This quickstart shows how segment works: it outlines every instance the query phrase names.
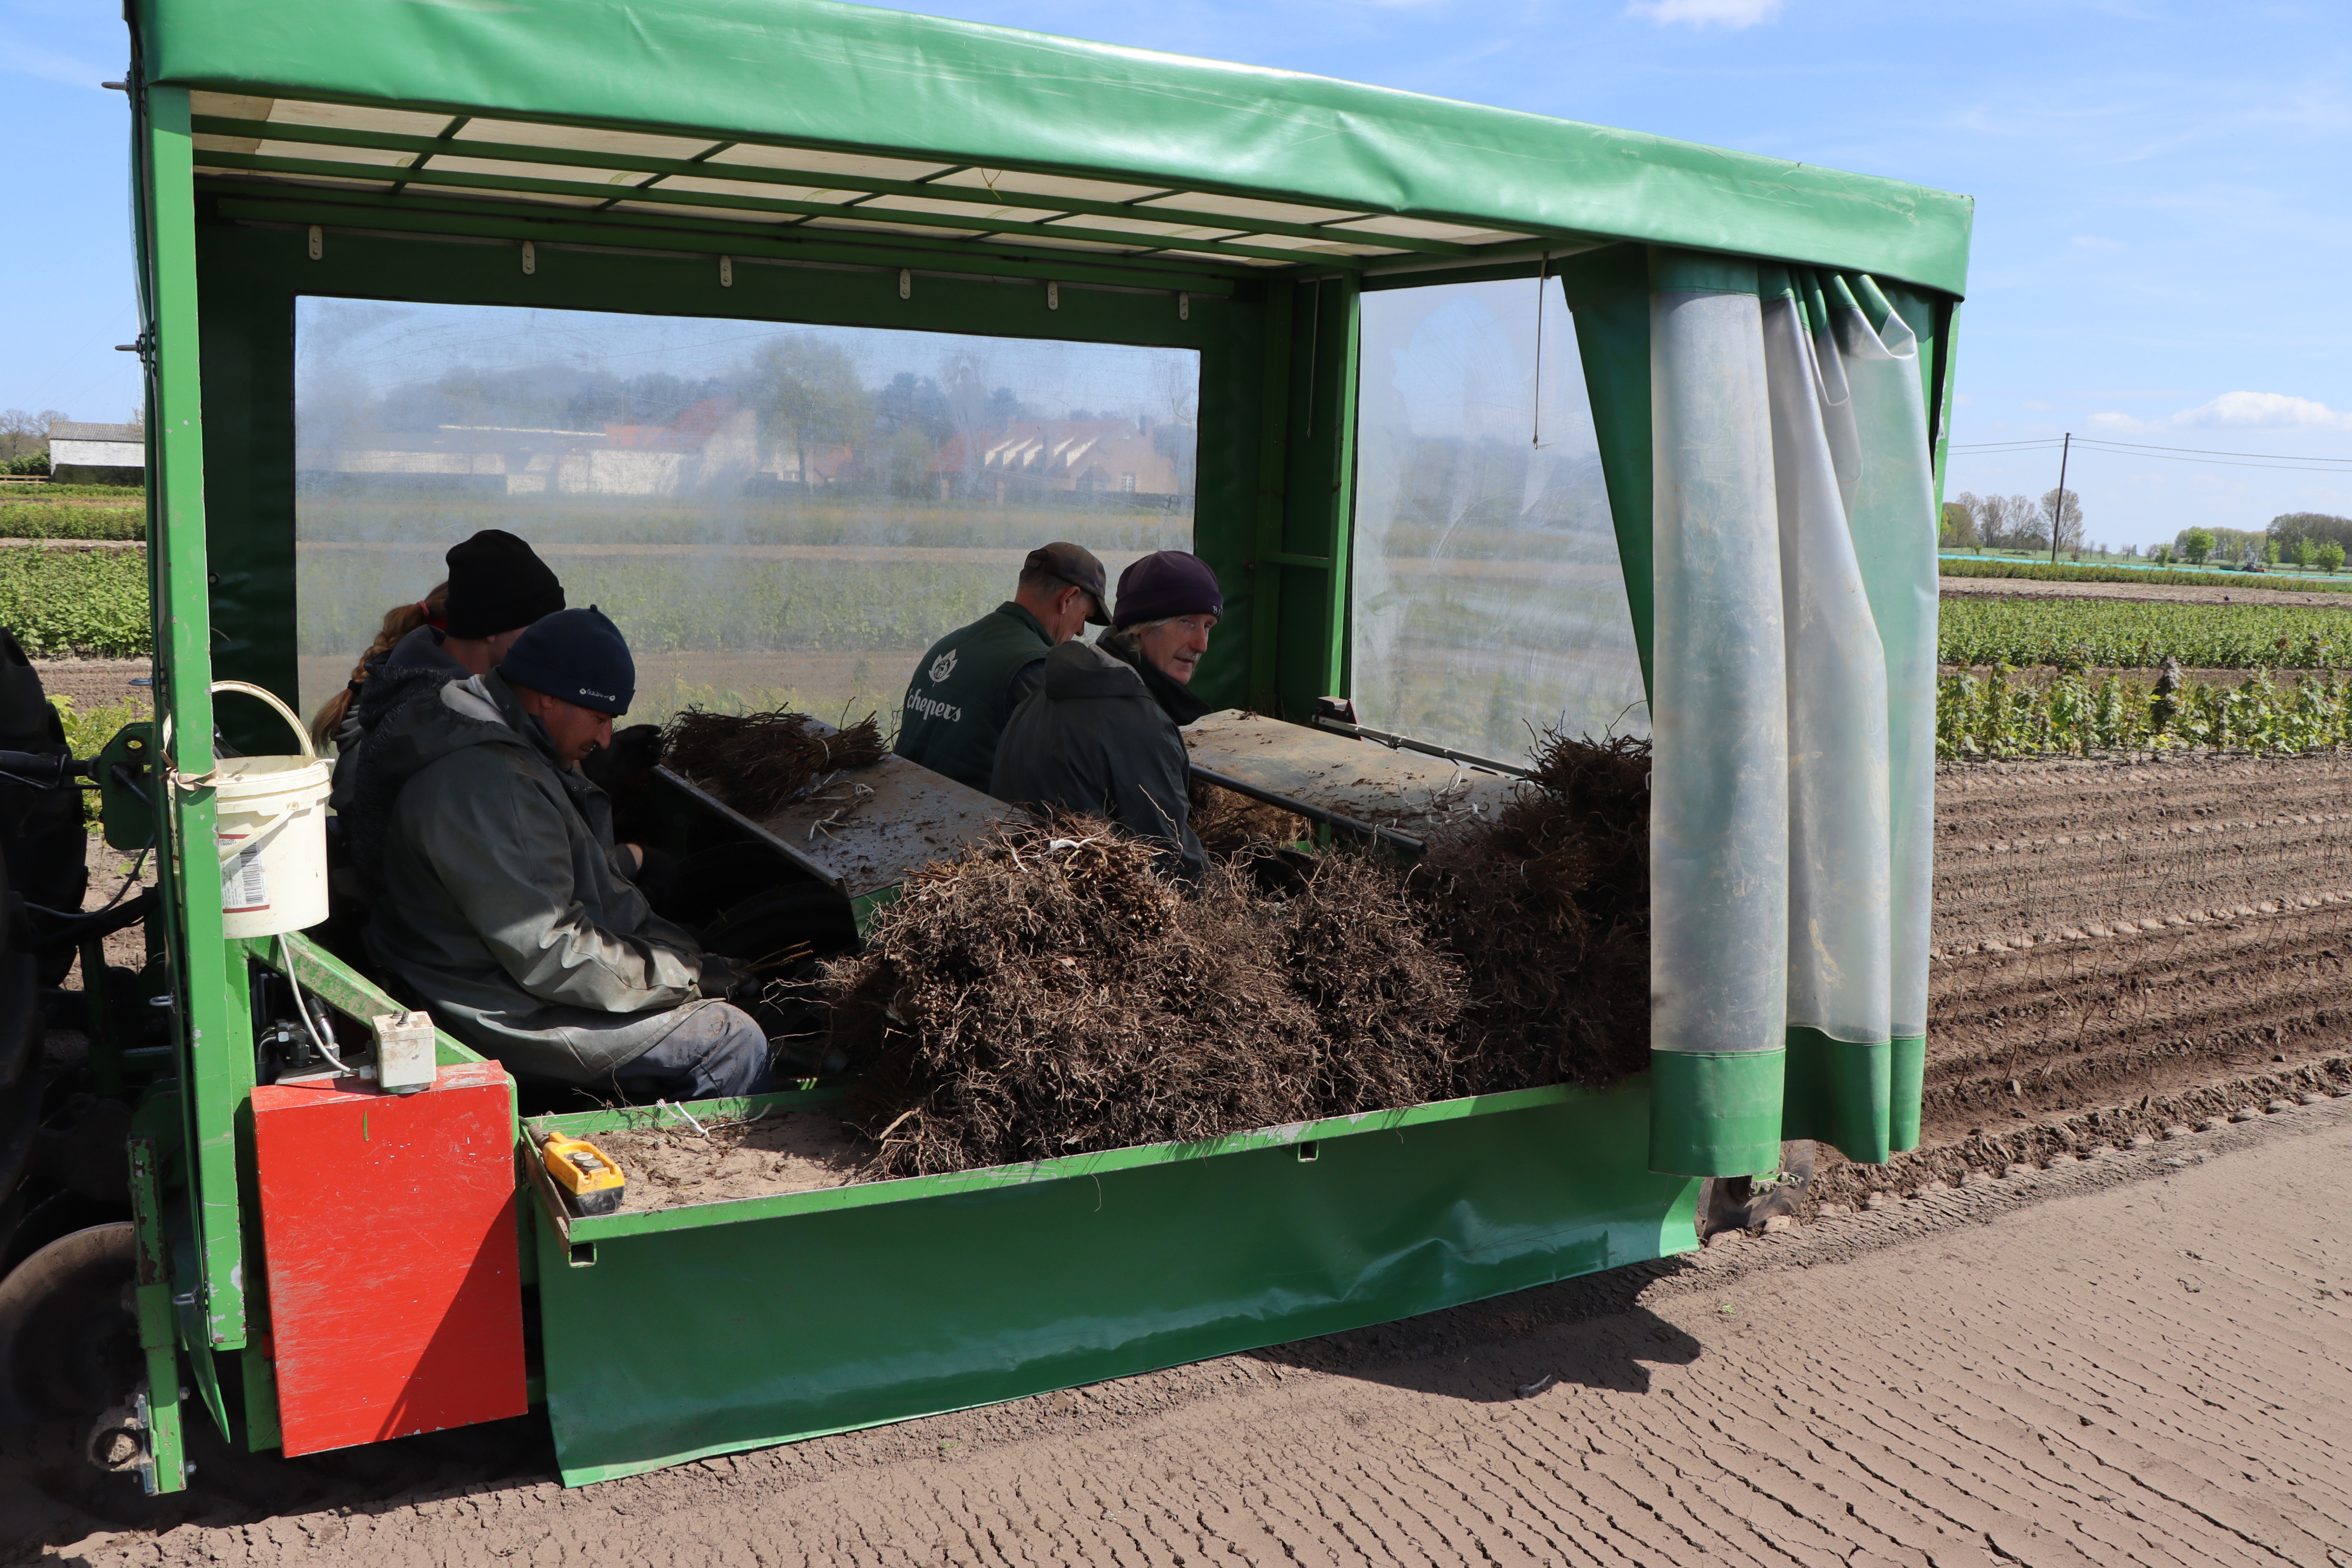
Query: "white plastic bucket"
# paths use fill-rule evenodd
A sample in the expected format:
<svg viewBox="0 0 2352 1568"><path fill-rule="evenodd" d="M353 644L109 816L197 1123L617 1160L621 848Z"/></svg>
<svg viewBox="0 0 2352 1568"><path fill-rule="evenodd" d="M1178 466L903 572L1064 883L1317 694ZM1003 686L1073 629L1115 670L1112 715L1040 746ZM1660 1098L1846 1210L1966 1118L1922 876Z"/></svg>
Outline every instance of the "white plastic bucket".
<svg viewBox="0 0 2352 1568"><path fill-rule="evenodd" d="M260 698L278 712L292 727L303 750L299 756L262 756L218 758L213 772L225 935L229 937L267 936L302 929L325 920L329 912L325 837L326 802L332 779L329 765L318 758L301 720L270 692L247 683L225 681L213 684L212 692L235 691Z"/></svg>

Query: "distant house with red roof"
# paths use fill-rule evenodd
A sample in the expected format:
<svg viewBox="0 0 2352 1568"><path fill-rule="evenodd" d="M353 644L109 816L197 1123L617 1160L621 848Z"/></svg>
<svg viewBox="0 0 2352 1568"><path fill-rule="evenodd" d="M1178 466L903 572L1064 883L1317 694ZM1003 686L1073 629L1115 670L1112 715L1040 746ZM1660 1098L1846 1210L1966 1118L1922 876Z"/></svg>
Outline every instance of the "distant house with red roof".
<svg viewBox="0 0 2352 1568"><path fill-rule="evenodd" d="M1181 486L1175 459L1159 450L1147 422L1127 419L1016 422L992 434L972 436L959 434L940 446L931 469L940 480L942 500L955 491L1008 499L1026 490L1088 494L1167 495L1176 493Z"/></svg>

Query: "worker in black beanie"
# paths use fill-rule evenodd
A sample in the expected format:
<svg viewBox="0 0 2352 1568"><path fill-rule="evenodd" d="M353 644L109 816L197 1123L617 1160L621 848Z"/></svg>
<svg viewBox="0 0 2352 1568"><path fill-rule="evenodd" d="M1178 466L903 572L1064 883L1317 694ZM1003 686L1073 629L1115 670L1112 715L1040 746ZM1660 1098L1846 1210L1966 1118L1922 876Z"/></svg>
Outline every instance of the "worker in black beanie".
<svg viewBox="0 0 2352 1568"><path fill-rule="evenodd" d="M364 675L355 680L356 696L333 737L337 750L330 803L337 816L330 820L331 867L343 863L339 819L353 810L365 772L370 738L385 716L420 693L455 680L485 674L501 664L509 650L532 623L566 607L562 586L528 543L507 531L483 529L446 550L447 579L442 619L415 627L387 652L363 663ZM341 891L346 898L362 895L362 888L350 883ZM337 881L331 868L331 893Z"/></svg>
<svg viewBox="0 0 2352 1568"><path fill-rule="evenodd" d="M997 750L988 792L1002 800L1036 809L1103 816L1129 834L1160 844L1160 869L1196 883L1206 872L1206 856L1189 821L1189 756L1181 730L1212 710L1188 688L1225 607L1221 586L1208 564L1188 552L1168 549L1131 563L1119 579L1113 629L1093 643L1066 641L1044 661L1044 680L1008 718Z"/></svg>
<svg viewBox="0 0 2352 1568"><path fill-rule="evenodd" d="M470 674L480 674L496 666L521 632L536 622L566 608L564 591L555 575L524 540L501 529L484 529L448 549L446 556L448 587L443 649Z"/></svg>

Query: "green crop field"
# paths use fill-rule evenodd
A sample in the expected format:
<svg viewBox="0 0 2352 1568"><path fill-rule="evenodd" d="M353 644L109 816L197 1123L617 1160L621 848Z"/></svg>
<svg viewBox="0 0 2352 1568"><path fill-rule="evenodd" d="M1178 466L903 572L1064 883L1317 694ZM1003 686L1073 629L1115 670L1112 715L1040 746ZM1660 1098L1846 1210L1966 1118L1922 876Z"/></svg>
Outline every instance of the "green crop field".
<svg viewBox="0 0 2352 1568"><path fill-rule="evenodd" d="M1950 665L2156 667L2173 657L2185 666L2210 668L2318 669L2352 664L2352 613L2330 607L2183 603L2084 599L1970 598L1946 599L1940 608L1939 662Z"/></svg>
<svg viewBox="0 0 2352 1568"><path fill-rule="evenodd" d="M1950 674L1940 678L1937 706L1937 754L1948 759L2195 747L2286 755L2352 743L2352 692L2332 671L2280 686L2262 669L2236 686L2192 685L2167 698L2156 695L2147 683L2110 675L2095 682L2068 672L2040 687L2014 682L1999 667L1986 676Z"/></svg>
<svg viewBox="0 0 2352 1568"><path fill-rule="evenodd" d="M2058 581L2113 582L2142 586L2203 586L2231 588L2271 587L2292 591L2352 593L2352 577L2322 576L2280 568L2258 574L2192 570L2053 563L2043 560L1990 560L1947 558L1939 560L1939 573L1948 577Z"/></svg>
<svg viewBox="0 0 2352 1568"><path fill-rule="evenodd" d="M54 550L18 547L0 549L0 624L12 631L27 652L38 656L144 657L152 652L145 550L74 549Z"/></svg>
<svg viewBox="0 0 2352 1568"><path fill-rule="evenodd" d="M110 504L82 506L53 502L17 502L0 493L0 538L90 540L143 540L146 535L145 514L142 507Z"/></svg>
<svg viewBox="0 0 2352 1568"><path fill-rule="evenodd" d="M2352 619L2334 608L1984 598L1943 602L1940 654L1945 664L1973 667L1939 681L1938 754L1958 758L2188 746L2286 752L2352 743L2352 691L2332 672L2352 662ZM886 706L908 651L985 612L1004 591L999 567L958 561L863 562L802 559L703 559L691 553L605 555L593 548L561 559L572 602L602 602L647 657L673 656L646 695L664 711L690 700L740 706L755 695L740 676L748 671L762 701L785 700L781 685L806 659L774 665L738 656L773 652L826 655L843 666L820 683ZM37 656L144 657L150 651L144 549L0 549L0 618ZM359 651L398 585L363 570L320 573L299 608L305 644ZM2163 701L2141 680L2084 674L2103 668L2151 669L2170 657L2189 667L2250 670L2237 685L2196 685ZM696 661L676 665L679 654L707 654L730 674L722 688ZM2029 684L2010 678L2009 668L2058 665L2056 677ZM2270 671L2325 672L2280 685Z"/></svg>

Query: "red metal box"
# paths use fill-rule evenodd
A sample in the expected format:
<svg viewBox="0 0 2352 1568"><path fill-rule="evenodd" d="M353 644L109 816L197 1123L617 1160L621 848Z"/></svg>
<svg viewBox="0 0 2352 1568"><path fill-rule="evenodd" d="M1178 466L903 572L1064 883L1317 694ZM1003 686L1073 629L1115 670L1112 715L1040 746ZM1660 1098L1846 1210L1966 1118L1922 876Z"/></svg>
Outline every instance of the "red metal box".
<svg viewBox="0 0 2352 1568"><path fill-rule="evenodd" d="M289 1085L257 1086L252 1099L270 1321L284 1453L292 1456L520 1415L527 1409L509 1080L496 1062L441 1067L434 1087L405 1096Z"/></svg>

